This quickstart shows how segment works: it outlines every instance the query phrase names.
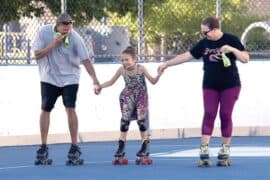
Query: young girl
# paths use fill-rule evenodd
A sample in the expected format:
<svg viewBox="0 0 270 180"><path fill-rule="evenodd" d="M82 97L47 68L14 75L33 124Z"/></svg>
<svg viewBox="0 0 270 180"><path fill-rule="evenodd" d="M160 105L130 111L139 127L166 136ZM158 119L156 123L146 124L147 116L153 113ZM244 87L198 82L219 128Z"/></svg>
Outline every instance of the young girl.
<svg viewBox="0 0 270 180"><path fill-rule="evenodd" d="M124 159L125 151L124 153L125 143L129 126L131 120L136 120L141 134L142 144L141 149L138 151L137 156L138 158L136 162L137 164L144 163L151 164L151 162L148 158L149 154L148 150L149 144L148 133L147 135L148 127L148 97L147 88L145 80L145 76L152 84L156 84L161 74L159 74L155 77L151 76L143 65L136 64L136 53L134 47L127 47L122 53L121 57L122 65L124 65L120 67L112 78L112 79L100 85L99 89L95 89L97 94L104 88L108 87L114 84L118 78L122 75L124 79L125 83L125 87L120 94L120 102L122 117L121 119L119 145L118 149L114 155L116 159L113 163L116 164L128 164L127 159Z"/></svg>

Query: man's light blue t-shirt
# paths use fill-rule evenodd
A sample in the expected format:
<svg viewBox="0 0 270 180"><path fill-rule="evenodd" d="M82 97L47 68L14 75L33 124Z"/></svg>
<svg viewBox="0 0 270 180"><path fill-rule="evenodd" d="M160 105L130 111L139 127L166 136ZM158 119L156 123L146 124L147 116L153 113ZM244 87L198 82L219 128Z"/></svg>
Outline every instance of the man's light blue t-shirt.
<svg viewBox="0 0 270 180"><path fill-rule="evenodd" d="M55 48L46 56L36 61L38 62L39 68L40 77L42 82L46 82L54 85L60 87L73 84L79 84L80 72L80 65L83 60L87 60L93 56L93 49L90 50L90 56L83 40L79 34L75 30L71 30L67 37L69 41L68 46L63 43L59 45ZM33 44L32 49L34 51L40 50L48 46L55 38L54 25L46 25L41 28L37 34Z"/></svg>

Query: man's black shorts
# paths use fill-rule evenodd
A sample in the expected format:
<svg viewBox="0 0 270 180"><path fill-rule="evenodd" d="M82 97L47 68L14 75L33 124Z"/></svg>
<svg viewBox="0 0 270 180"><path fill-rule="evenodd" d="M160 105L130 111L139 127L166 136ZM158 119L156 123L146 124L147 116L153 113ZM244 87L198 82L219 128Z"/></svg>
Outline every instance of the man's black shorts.
<svg viewBox="0 0 270 180"><path fill-rule="evenodd" d="M75 106L77 95L79 85L77 84L68 85L63 87L58 87L54 85L45 82L41 82L41 88L42 106L42 110L49 112L54 108L54 105L56 101L59 96L62 96L63 103L65 107L70 108L75 108Z"/></svg>

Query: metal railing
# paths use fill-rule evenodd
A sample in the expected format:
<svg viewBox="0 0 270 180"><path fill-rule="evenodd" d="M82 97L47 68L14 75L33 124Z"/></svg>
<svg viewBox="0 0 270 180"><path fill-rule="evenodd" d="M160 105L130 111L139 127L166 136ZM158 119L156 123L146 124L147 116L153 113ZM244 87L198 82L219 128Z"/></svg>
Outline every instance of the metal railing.
<svg viewBox="0 0 270 180"><path fill-rule="evenodd" d="M175 55L186 51L195 43L200 39L200 24L203 19L209 16L216 16L221 20L222 30L226 32L230 32L237 35L242 41L252 56L259 58L266 58L270 57L270 32L269 28L270 12L270 1L260 0L241 0L237 1L217 0L161 0L151 1L137 0L137 4L134 8L123 13L113 11L104 4L104 14L103 18L95 18L95 16L90 20L79 24L75 24L75 28L83 38L88 48L94 50L96 62L117 62L121 52L127 45L135 45L138 50L138 61L159 60L163 61ZM41 1L38 5L44 7L44 12L42 16L29 18L21 16L21 18L11 22L6 22L0 29L0 64L35 64L33 53L30 49L37 31L42 25L55 22L57 14L66 11L72 15L74 7L68 6L68 2L73 0L61 0L61 5L58 12L52 11L46 3ZM82 10L81 14L88 13ZM115 1L115 3L120 3L123 1ZM79 23L82 19L77 19ZM90 1L88 3L95 3Z"/></svg>

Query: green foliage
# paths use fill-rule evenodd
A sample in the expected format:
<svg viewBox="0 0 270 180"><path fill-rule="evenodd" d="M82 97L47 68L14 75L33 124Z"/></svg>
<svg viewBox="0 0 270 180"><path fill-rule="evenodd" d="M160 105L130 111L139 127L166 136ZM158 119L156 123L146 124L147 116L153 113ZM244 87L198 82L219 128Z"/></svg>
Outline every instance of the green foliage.
<svg viewBox="0 0 270 180"><path fill-rule="evenodd" d="M155 49L160 52L161 41L165 43L163 49L167 52L179 53L186 50L200 39L200 25L202 20L207 17L216 15L216 0L144 0L143 9L144 7L144 38L146 45L150 45ZM98 22L104 17L108 17L110 24L122 26L128 26L129 31L132 39L137 39L138 33L138 7L137 0L67 0L67 12L75 19L76 26L87 25L92 21ZM250 4L253 0L222 0L222 30L225 32L230 32L239 36L250 23L260 20L266 20L270 18L266 16L258 18L254 13L250 13L252 8ZM43 7L37 5L38 0L1 0L0 12L0 26L4 23L14 20L18 20L22 16L40 16L43 12ZM60 14L61 4L61 0L41 0L51 10L54 15ZM248 37L258 43L258 39L262 40L262 35L259 39L257 35L253 33Z"/></svg>
<svg viewBox="0 0 270 180"><path fill-rule="evenodd" d="M134 19L137 15L137 0L67 0L67 11L75 20L75 24L80 25L87 24L93 19L101 20L102 17L108 17L110 12L111 13L117 13L117 17L122 17L129 13ZM41 1L43 2L52 10L53 14L60 14L61 4L60 0L59 1L51 0L45 0ZM164 0L148 0L144 2L146 3L144 4L156 4L163 1Z"/></svg>
<svg viewBox="0 0 270 180"><path fill-rule="evenodd" d="M200 35L200 25L202 20L207 17L216 15L216 0L164 0L157 3L149 3L145 0L144 3L144 39L147 45L151 44L152 48L156 49L160 54L161 45L161 41L165 42L164 49L167 49L167 54L169 50L174 53L179 53L188 49L201 38ZM231 1L222 0L222 30L225 32L229 32L235 34L240 37L245 28L251 23L258 20L258 16L253 15L249 12L252 7L249 7L251 0L229 0ZM107 14L112 22L112 24L119 25L127 25L133 39L137 39L138 20L135 11L129 11L126 15L120 14L116 11L113 13L108 12ZM267 17L264 18L260 17L260 19L267 19Z"/></svg>
<svg viewBox="0 0 270 180"><path fill-rule="evenodd" d="M249 33L248 32L247 38L246 47L248 51L253 52L258 50L259 48L261 51L265 50L269 50L270 48L270 36L268 32L266 32L266 30L261 28L257 28L255 29Z"/></svg>
<svg viewBox="0 0 270 180"><path fill-rule="evenodd" d="M38 16L42 14L43 13L43 9L44 8L35 6L33 0L1 0L0 11L0 26L1 26L5 23L15 20L17 20L22 16Z"/></svg>
<svg viewBox="0 0 270 180"><path fill-rule="evenodd" d="M268 21L269 19L269 15L258 15L253 12L253 11L256 7L250 5L251 1L252 0L237 0L241 2L242 3L234 4L229 8L225 8L222 12L222 29L223 31L232 33L236 35L240 38L242 34L248 26L252 23L260 21ZM270 46L269 35L264 29L260 28L256 28L249 32L247 37L246 48L249 52L254 51L260 50L269 49ZM229 7L228 1L224 1L223 6L227 7L228 5ZM259 5L259 3L256 4Z"/></svg>
<svg viewBox="0 0 270 180"><path fill-rule="evenodd" d="M202 1L192 0L180 0L182 1L174 0L167 0L159 6L153 6L149 8L145 11L145 26L147 27L145 30L145 40L151 42L161 43L162 37L165 44L165 49L172 50L175 54L179 46L183 47L179 49L187 49L187 47L196 42L199 37L200 33L200 24L203 17L211 16L215 15L215 0L206 0Z"/></svg>
<svg viewBox="0 0 270 180"><path fill-rule="evenodd" d="M163 40L164 44L165 54L172 53L180 53L186 51L200 39L200 24L203 19L209 16L216 16L216 0L165 0L152 2L145 0L143 5L144 11L144 41L146 42L146 46L151 46L157 53L161 53L161 43ZM252 5L252 0L222 0L222 16L221 18L222 22L221 26L223 31L235 34L240 38L241 35L246 27L250 24L259 20L266 20L270 18L266 16L259 16L253 13L253 9L255 5L259 6L258 3ZM116 10L112 13L108 12L107 14L112 23L112 24L124 26L128 26L132 38L137 40L138 32L138 19L136 15L137 12L134 9L126 14L119 14ZM249 44L252 42L262 42L263 36L259 38L251 33Z"/></svg>
<svg viewBox="0 0 270 180"><path fill-rule="evenodd" d="M205 18L209 16L216 16L216 0L205 0L201 1L195 0L166 0L162 5L158 7L152 6L145 11L145 17L144 17L146 29L145 30L145 37L146 41L151 42L155 42L159 45L162 38L166 43L164 48L170 50L174 53L179 53L184 51L188 49L196 42L200 39L200 27L201 21ZM248 10L253 7L248 7L250 0L232 0L228 1L224 0L222 2L222 30L226 32L230 32L240 36L246 27L252 22L258 20L258 17L253 15L247 15Z"/></svg>

